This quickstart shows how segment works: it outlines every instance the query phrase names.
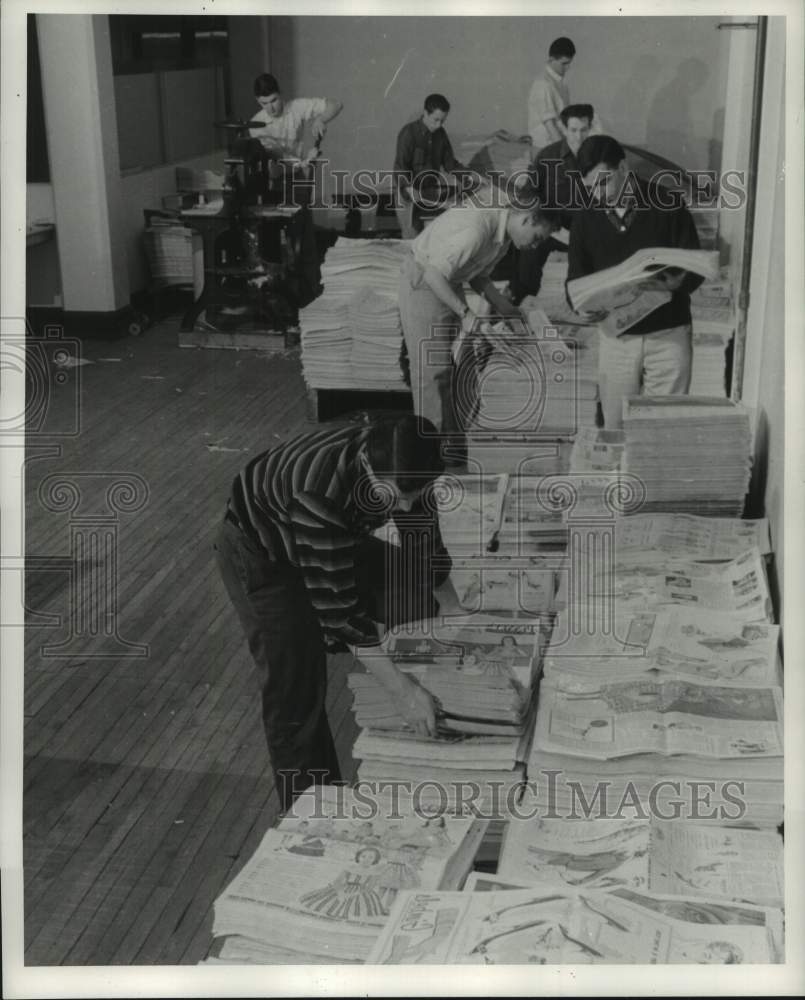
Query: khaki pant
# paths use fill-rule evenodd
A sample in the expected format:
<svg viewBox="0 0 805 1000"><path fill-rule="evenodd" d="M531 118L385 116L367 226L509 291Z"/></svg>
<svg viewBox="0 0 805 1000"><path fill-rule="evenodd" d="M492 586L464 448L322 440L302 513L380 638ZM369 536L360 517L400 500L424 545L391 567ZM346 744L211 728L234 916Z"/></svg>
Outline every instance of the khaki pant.
<svg viewBox="0 0 805 1000"><path fill-rule="evenodd" d="M453 361L452 350L453 343L460 330L460 322L455 313L439 299L424 281L422 268L415 262L413 256L408 256L402 268L399 290L399 305L404 338L408 353L415 414L429 419L443 435L458 461L466 445L465 430L472 418L477 404L476 394L477 379L471 352L465 352L466 360L457 368Z"/></svg>
<svg viewBox="0 0 805 1000"><path fill-rule="evenodd" d="M654 396L686 394L689 390L691 374L692 342L691 326L686 325L641 335L624 335L616 337L599 330L599 391L605 427L609 429L620 429L623 425L623 398L639 395Z"/></svg>

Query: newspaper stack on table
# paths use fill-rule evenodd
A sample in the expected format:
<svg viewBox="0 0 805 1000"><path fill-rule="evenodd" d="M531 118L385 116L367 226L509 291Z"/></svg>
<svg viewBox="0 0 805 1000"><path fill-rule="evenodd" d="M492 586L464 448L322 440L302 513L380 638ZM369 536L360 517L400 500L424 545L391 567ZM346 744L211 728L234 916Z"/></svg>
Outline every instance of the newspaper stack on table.
<svg viewBox="0 0 805 1000"><path fill-rule="evenodd" d="M609 890L620 887L671 895L700 896L781 908L784 904L783 841L777 831L725 828L711 822L652 818L601 818L584 819L536 818L528 821L513 819L507 823L497 871L498 878L520 884Z"/></svg>
<svg viewBox="0 0 805 1000"><path fill-rule="evenodd" d="M478 407L472 428L489 432L527 432L542 438L561 438L575 434L579 426L590 425L595 421L597 386L597 374L592 370L589 352L578 348L575 340L563 340L542 309L532 309L527 313L528 323L517 324L515 329L490 335L491 354L485 362L479 382Z"/></svg>
<svg viewBox="0 0 805 1000"><path fill-rule="evenodd" d="M315 388L377 389L404 388L404 381L399 362L402 336L397 300L399 276L406 249L403 241L350 239L341 237L327 252L321 271L324 290L321 296L300 312L303 375L308 385Z"/></svg>
<svg viewBox="0 0 805 1000"><path fill-rule="evenodd" d="M215 902L213 934L223 942L216 960L232 963L290 964L364 962L384 923L399 891L406 889L460 888L470 870L486 827L485 821L417 813L409 800L362 794L359 801L349 789L327 785L301 795L277 827L267 832L255 853Z"/></svg>
<svg viewBox="0 0 805 1000"><path fill-rule="evenodd" d="M623 403L625 444L624 471L642 481L647 494L643 510L683 511L731 516L741 516L751 470L752 441L748 409L729 400L709 397L665 396L661 397L628 397Z"/></svg>
<svg viewBox="0 0 805 1000"><path fill-rule="evenodd" d="M412 734L383 690L371 677L358 674L350 678L358 724L363 727L352 753L359 760L358 778L368 781L403 781L420 788L423 799L429 806L453 809L461 801L462 789L472 788L475 803L494 815L507 814L522 782L534 727L533 692L544 626L538 619L492 618L474 615L464 620L453 620L416 631L399 627L387 641L387 651L397 665L433 694L438 706L438 734L433 739ZM370 658L371 649L357 653Z"/></svg>
<svg viewBox="0 0 805 1000"><path fill-rule="evenodd" d="M776 963L784 961L782 914L778 909L715 900L651 894L622 887L613 891L538 888L480 892L479 879L474 882L475 891L422 893L414 891L402 892L368 960L372 964L617 964ZM487 881L500 882L496 876Z"/></svg>

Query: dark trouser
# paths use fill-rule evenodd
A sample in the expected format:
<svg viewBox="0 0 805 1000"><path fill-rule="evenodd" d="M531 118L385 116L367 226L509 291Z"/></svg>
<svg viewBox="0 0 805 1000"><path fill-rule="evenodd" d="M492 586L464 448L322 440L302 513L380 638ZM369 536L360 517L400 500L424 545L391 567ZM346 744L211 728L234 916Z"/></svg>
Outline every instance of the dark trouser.
<svg viewBox="0 0 805 1000"><path fill-rule="evenodd" d="M230 598L236 610L260 676L263 722L271 763L283 811L290 807L297 793L312 784L332 784L342 778L325 709L327 663L323 633L313 609L299 569L286 563L272 562L264 549L228 520L223 521L215 545L219 569ZM374 617L389 623L433 616L438 609L429 585L429 577L418 573L406 573L398 566L400 549L370 537L361 546L357 572L360 589L372 597ZM399 586L386 584L389 579L400 582Z"/></svg>
<svg viewBox="0 0 805 1000"><path fill-rule="evenodd" d="M513 300L517 305L525 297L531 295L537 295L541 286L543 267L551 252L560 250L567 253L567 246L551 237L542 241L532 249L524 249L517 252L512 283L512 292Z"/></svg>

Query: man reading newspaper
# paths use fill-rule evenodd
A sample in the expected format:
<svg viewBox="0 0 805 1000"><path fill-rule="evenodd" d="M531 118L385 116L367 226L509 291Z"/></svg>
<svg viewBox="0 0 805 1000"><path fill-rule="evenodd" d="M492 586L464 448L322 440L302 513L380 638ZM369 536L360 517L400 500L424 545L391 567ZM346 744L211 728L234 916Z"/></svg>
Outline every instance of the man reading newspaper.
<svg viewBox="0 0 805 1000"><path fill-rule="evenodd" d="M574 214L569 247L568 282L624 262L641 249L659 247L698 250L699 244L693 219L675 192L642 182L629 169L622 146L612 136L588 136L577 153L580 177L592 196L592 205ZM678 268L664 268L639 283L640 292L650 293L652 308L625 332L607 328L605 312L597 311L593 317L600 322L599 389L605 425L609 430L622 427L622 398L643 392L647 395L686 394L689 390L692 352L690 294L702 283L703 277Z"/></svg>

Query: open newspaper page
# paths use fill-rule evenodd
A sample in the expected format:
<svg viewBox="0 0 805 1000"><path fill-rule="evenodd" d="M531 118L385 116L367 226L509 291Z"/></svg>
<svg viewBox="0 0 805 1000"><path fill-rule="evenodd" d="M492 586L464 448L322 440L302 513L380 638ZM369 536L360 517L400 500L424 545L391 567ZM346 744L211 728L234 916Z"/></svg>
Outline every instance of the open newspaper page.
<svg viewBox="0 0 805 1000"><path fill-rule="evenodd" d="M774 831L744 830L682 820L666 821L652 819L544 819L526 822L508 822L497 872L498 877L513 883L614 890L618 886L664 894L725 899L773 907L783 907L783 863L782 838Z"/></svg>
<svg viewBox="0 0 805 1000"><path fill-rule="evenodd" d="M699 964L773 963L781 961L781 912L765 908L675 897L662 897L623 888L610 892L562 890L544 886L519 890L454 893L403 893L368 961L373 964L653 964L676 963Z"/></svg>
<svg viewBox="0 0 805 1000"><path fill-rule="evenodd" d="M660 551L674 557L701 560L729 560L740 556L756 545L761 555L771 552L768 519L746 520L735 518L701 517L689 514L658 514L638 514L617 520L615 536L618 551L637 549Z"/></svg>
<svg viewBox="0 0 805 1000"><path fill-rule="evenodd" d="M643 610L665 604L674 604L735 614L748 621L772 621L772 610L764 564L757 548L751 548L738 557L727 562L697 562L692 560L662 559L652 550L616 550L613 564L596 571L590 584L591 590L600 598L611 597L618 613L628 610Z"/></svg>
<svg viewBox="0 0 805 1000"><path fill-rule="evenodd" d="M588 820L538 819L529 822L512 820L508 823L497 871L499 877L516 882L545 886L599 888L623 886L646 890L649 886L650 822L644 819L602 819Z"/></svg>
<svg viewBox="0 0 805 1000"><path fill-rule="evenodd" d="M451 556L481 554L487 550L499 527L508 478L505 474L484 476L445 476L436 481L433 492L439 513L440 530L445 544Z"/></svg>
<svg viewBox="0 0 805 1000"><path fill-rule="evenodd" d="M783 840L776 831L726 829L706 823L665 822L652 818L649 887L652 892L693 896L707 896L782 908L784 904Z"/></svg>
<svg viewBox="0 0 805 1000"><path fill-rule="evenodd" d="M598 759L606 759L637 753L682 754L719 758L778 757L782 755L782 694L779 688L749 688L719 685L703 685L679 679L655 680L632 679L624 682L603 683L595 691L565 692L543 682L540 691L535 744L543 750Z"/></svg>
<svg viewBox="0 0 805 1000"><path fill-rule="evenodd" d="M780 626L743 621L737 615L699 610L680 605L666 605L651 610L626 612L614 617L609 629L600 628L597 632L581 630L573 634L567 611L560 614L544 658L544 675L564 690L572 690L577 674L588 680L624 679L629 676L671 674L704 681L752 686L774 686L780 683L778 648Z"/></svg>
<svg viewBox="0 0 805 1000"><path fill-rule="evenodd" d="M497 559L491 554L482 560L476 559L453 559L451 578L461 607L470 612L506 611L516 614L546 616L552 612L556 585L556 572L543 558L535 557L516 562L506 557Z"/></svg>
<svg viewBox="0 0 805 1000"><path fill-rule="evenodd" d="M704 611L679 606L665 609L658 615L647 646L647 653L659 668L710 680L733 682L747 686L778 683L778 648L780 627L762 622L742 622L728 614Z"/></svg>

